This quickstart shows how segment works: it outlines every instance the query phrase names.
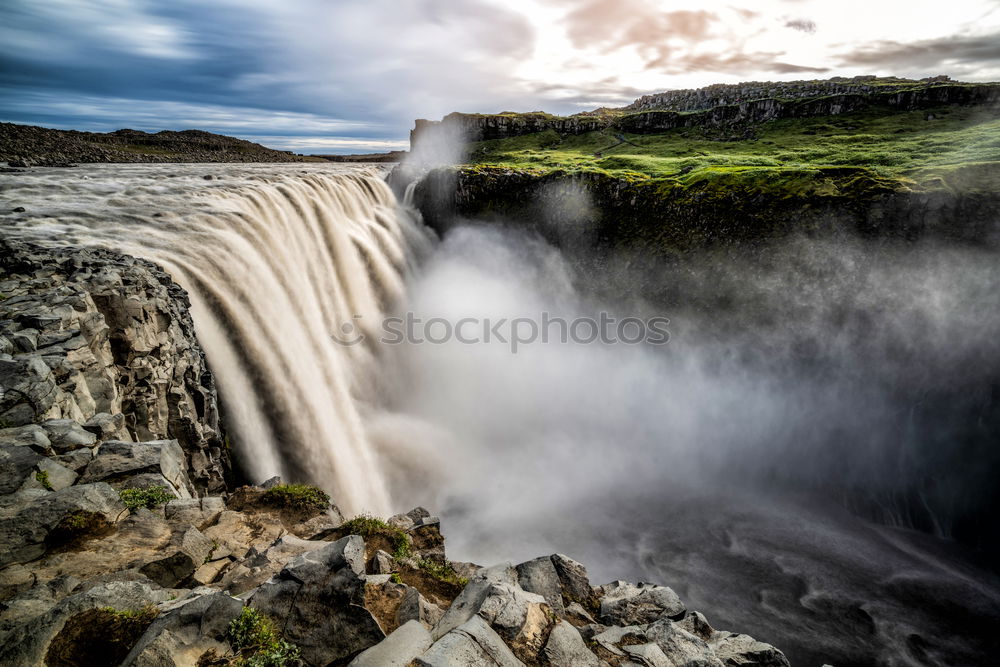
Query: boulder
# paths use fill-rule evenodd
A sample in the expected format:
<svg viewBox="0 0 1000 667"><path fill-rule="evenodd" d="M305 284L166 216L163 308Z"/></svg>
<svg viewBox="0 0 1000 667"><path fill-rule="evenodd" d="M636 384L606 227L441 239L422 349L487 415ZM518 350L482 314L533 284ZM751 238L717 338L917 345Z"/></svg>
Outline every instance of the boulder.
<svg viewBox="0 0 1000 667"><path fill-rule="evenodd" d="M737 667L789 667L789 662L782 652L771 645L758 641L747 635L728 632L717 632L709 643L719 660L728 666Z"/></svg>
<svg viewBox="0 0 1000 667"><path fill-rule="evenodd" d="M417 621L412 620L403 624L389 635L381 642L367 649L360 654L350 663L348 667L406 667L428 649L434 643L427 629Z"/></svg>
<svg viewBox="0 0 1000 667"><path fill-rule="evenodd" d="M418 621L430 631L441 619L445 612L437 605L425 599L418 589L408 586L396 614L396 623L401 625L413 620Z"/></svg>
<svg viewBox="0 0 1000 667"><path fill-rule="evenodd" d="M552 629L544 649L545 657L553 667L601 667L601 661L593 652L588 649L577 629L566 621L559 621Z"/></svg>
<svg viewBox="0 0 1000 667"><path fill-rule="evenodd" d="M109 440L129 441L131 439L125 426L125 419L123 414L119 413L113 414L104 412L95 414L83 424L83 428L94 435L98 441L103 442Z"/></svg>
<svg viewBox="0 0 1000 667"><path fill-rule="evenodd" d="M25 356L7 360L0 360L0 404L0 421L16 426L31 424L46 416L53 405L58 395L58 387L50 369L39 356Z"/></svg>
<svg viewBox="0 0 1000 667"><path fill-rule="evenodd" d="M265 549L286 531L280 521L267 514L252 515L230 510L223 510L214 524L204 530L204 534L218 545L214 553L214 557L231 556L238 560L244 559L252 547L261 551Z"/></svg>
<svg viewBox="0 0 1000 667"><path fill-rule="evenodd" d="M466 586L446 611L444 615L432 632L432 636L437 640L447 633L461 625L478 613L495 584L508 584L516 587L517 574L510 564L502 564L481 570Z"/></svg>
<svg viewBox="0 0 1000 667"><path fill-rule="evenodd" d="M0 495L10 494L18 490L29 476L33 475L36 464L44 458L29 447L9 444L2 444L0 448Z"/></svg>
<svg viewBox="0 0 1000 667"><path fill-rule="evenodd" d="M230 622L240 615L243 605L241 601L224 593L204 589L194 595L161 607L161 612L141 637L122 663L122 667L140 666L179 667L197 664L199 658L209 649L223 655L228 649L226 636Z"/></svg>
<svg viewBox="0 0 1000 667"><path fill-rule="evenodd" d="M104 481L123 487L148 488L152 486L163 486L177 497L188 498L192 496L193 489L186 473L187 464L182 450L175 439L137 443L109 441L100 445L93 460L87 467L81 479L84 483Z"/></svg>
<svg viewBox="0 0 1000 667"><path fill-rule="evenodd" d="M560 554L554 554L550 558L558 576L563 595L569 600L584 604L588 602L594 593L585 566L567 556Z"/></svg>
<svg viewBox="0 0 1000 667"><path fill-rule="evenodd" d="M364 600L365 580L360 576L364 571L365 546L361 537L352 535L296 557L285 566L278 575L259 587L249 600L251 605L277 620L287 640L299 646L304 660L311 664L325 664L347 660L384 639L385 634L371 613L357 602Z"/></svg>
<svg viewBox="0 0 1000 667"><path fill-rule="evenodd" d="M537 662L539 654L545 645L548 634L554 621L551 610L541 595L526 592L516 585L499 583L492 586L478 613L506 642L521 660L532 663Z"/></svg>
<svg viewBox="0 0 1000 667"><path fill-rule="evenodd" d="M96 435L87 430L76 421L68 419L51 419L41 423L42 427L46 432L53 449L59 454L63 454L73 450L93 446L97 441Z"/></svg>
<svg viewBox="0 0 1000 667"><path fill-rule="evenodd" d="M252 546L246 556L235 565L224 577L221 585L234 594L239 594L255 588L282 570L294 558L308 552L321 549L330 543L304 540L286 533L266 547Z"/></svg>
<svg viewBox="0 0 1000 667"><path fill-rule="evenodd" d="M164 517L170 524L185 525L191 525L201 530L205 529L216 521L225 509L224 499L217 497L203 497L201 498L179 498L168 501L163 507Z"/></svg>
<svg viewBox="0 0 1000 667"><path fill-rule="evenodd" d="M520 586L523 590L541 595L557 615L562 616L564 612L561 582L551 557L541 557L520 564L516 566Z"/></svg>
<svg viewBox="0 0 1000 667"><path fill-rule="evenodd" d="M687 631L669 619L663 618L649 625L646 631L646 637L657 645L670 664L685 665L692 667L723 667L712 648L702 639Z"/></svg>
<svg viewBox="0 0 1000 667"><path fill-rule="evenodd" d="M600 621L607 625L623 626L650 623L664 616L674 620L680 620L686 612L686 608L674 591L670 588L647 583L633 584L622 581L614 581L595 590L600 602Z"/></svg>
<svg viewBox="0 0 1000 667"><path fill-rule="evenodd" d="M421 667L467 667L471 665L486 667L523 667L524 663L519 660L496 632L479 616L473 616L465 622L446 633L421 656L416 659L415 664Z"/></svg>
<svg viewBox="0 0 1000 667"><path fill-rule="evenodd" d="M51 456L55 454L45 430L36 423L24 426L0 429L0 445L22 446L30 449L40 455Z"/></svg>
<svg viewBox="0 0 1000 667"><path fill-rule="evenodd" d="M212 541L195 528L191 527L177 535L166 550L168 555L148 563L139 568L139 572L164 588L176 588L188 581L198 568L205 564L212 552L214 546Z"/></svg>
<svg viewBox="0 0 1000 667"><path fill-rule="evenodd" d="M99 482L69 487L53 493L34 489L23 491L6 498L0 509L0 567L13 563L30 561L42 555L46 549L45 540L62 520L77 513L91 513L112 524L125 510L116 491L106 483Z"/></svg>
<svg viewBox="0 0 1000 667"><path fill-rule="evenodd" d="M77 473L49 458L41 458L35 468L22 485L21 489L34 488L39 488L51 491L58 491L73 485L78 477Z"/></svg>

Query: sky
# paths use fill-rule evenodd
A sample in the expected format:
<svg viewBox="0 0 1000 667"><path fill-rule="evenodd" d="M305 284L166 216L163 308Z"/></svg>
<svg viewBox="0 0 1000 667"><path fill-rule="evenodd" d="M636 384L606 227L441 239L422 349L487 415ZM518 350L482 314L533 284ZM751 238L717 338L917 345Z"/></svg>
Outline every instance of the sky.
<svg viewBox="0 0 1000 667"><path fill-rule="evenodd" d="M300 153L358 153L405 149L414 118L438 118L450 112L548 111L565 115L602 106L621 106L644 94L716 83L823 78L869 74L921 77L943 74L969 81L1000 80L1000 0L837 0L468 0L4 0L0 6L0 120L65 129L109 131L126 127L148 131L197 128L232 135Z"/></svg>

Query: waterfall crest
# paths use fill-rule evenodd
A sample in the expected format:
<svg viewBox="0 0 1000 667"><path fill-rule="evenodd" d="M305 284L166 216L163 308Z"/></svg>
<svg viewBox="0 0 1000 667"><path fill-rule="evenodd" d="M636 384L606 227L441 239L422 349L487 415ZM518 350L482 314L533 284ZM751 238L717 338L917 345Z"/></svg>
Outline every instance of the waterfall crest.
<svg viewBox="0 0 1000 667"><path fill-rule="evenodd" d="M314 482L331 493L345 512L387 512L391 507L388 489L375 450L369 445L362 414L376 397L374 348L364 342L347 346L341 342L364 332L370 344L385 311L403 296L405 279L417 256L431 242L411 209L399 205L379 171L373 169L303 170L275 174L273 168L266 173L237 174L236 184L207 183L196 174L165 187L181 196L164 196L164 179L150 179L148 173L130 180L117 173L113 193L81 181L77 199L97 198L82 210L64 197L52 202L57 211L23 225L19 233L36 241L87 244L114 248L159 263L190 295L197 334L219 385L237 462L254 482L279 474L289 480Z"/></svg>

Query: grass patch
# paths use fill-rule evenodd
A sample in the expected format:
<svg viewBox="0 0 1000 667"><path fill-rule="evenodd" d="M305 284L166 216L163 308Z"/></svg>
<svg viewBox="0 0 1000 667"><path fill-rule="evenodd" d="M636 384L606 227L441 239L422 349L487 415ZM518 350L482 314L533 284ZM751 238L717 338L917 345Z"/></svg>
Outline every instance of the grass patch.
<svg viewBox="0 0 1000 667"><path fill-rule="evenodd" d="M302 484L280 484L266 490L261 497L261 501L265 504L274 507L302 510L324 510L330 505L330 498L326 493L314 486Z"/></svg>
<svg viewBox="0 0 1000 667"><path fill-rule="evenodd" d="M239 616L230 623L227 636L236 656L233 664L248 667L282 667L299 659L301 655L298 647L282 638L273 621L263 613L251 607L244 607Z"/></svg>
<svg viewBox="0 0 1000 667"><path fill-rule="evenodd" d="M36 471L34 475L35 479L47 490L52 491L54 490L50 482L49 478L48 471Z"/></svg>
<svg viewBox="0 0 1000 667"><path fill-rule="evenodd" d="M152 509L169 501L175 499L175 496L167 491L165 487L159 486L147 488L132 488L120 489L119 494L120 498L127 509L131 512L141 508Z"/></svg>
<svg viewBox="0 0 1000 667"><path fill-rule="evenodd" d="M369 515L359 515L339 526L337 532L344 535L358 535L367 540L377 537L384 538L389 544L393 557L397 559L408 558L411 554L411 544L409 538L404 531L387 523L383 520Z"/></svg>
<svg viewBox="0 0 1000 667"><path fill-rule="evenodd" d="M657 134L623 134L629 142L616 145L618 131L611 129L561 137L552 131L471 144L468 163L544 173L555 171L607 174L620 178L679 178L698 170L754 167L797 171L828 167L866 167L903 183L912 171L966 164L1000 162L1000 120L996 111L980 107L943 108L903 112L887 109L874 109L836 116L776 119L757 126L753 137L734 141L716 141L701 127L678 128Z"/></svg>
<svg viewBox="0 0 1000 667"><path fill-rule="evenodd" d="M440 581L458 586L463 589L468 583L468 579L460 576L449 563L440 563L425 559L421 559L416 563L419 569L429 574Z"/></svg>

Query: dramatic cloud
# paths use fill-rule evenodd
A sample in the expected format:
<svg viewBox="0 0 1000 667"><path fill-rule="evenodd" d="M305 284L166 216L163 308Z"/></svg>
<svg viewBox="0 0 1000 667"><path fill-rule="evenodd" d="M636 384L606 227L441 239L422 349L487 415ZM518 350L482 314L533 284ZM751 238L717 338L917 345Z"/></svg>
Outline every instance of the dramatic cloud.
<svg viewBox="0 0 1000 667"><path fill-rule="evenodd" d="M373 150L404 144L414 117L437 118L451 111L548 110L559 114L628 103L640 94L721 82L877 73L922 76L944 73L976 80L1000 78L1000 4L993 0L952 0L945 15L938 6L904 0L821 2L817 0L757 0L751 8L723 0L283 0L5 0L0 7L0 120L96 130L130 127L144 130L201 128L271 141L273 145L303 152Z"/></svg>

